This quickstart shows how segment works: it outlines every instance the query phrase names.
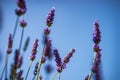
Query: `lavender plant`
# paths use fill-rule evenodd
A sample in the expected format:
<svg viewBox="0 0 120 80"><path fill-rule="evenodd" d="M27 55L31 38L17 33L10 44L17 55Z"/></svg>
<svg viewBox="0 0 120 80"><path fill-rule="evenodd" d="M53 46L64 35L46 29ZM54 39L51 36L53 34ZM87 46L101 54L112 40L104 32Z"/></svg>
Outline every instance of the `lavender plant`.
<svg viewBox="0 0 120 80"><path fill-rule="evenodd" d="M36 57L37 51L39 46L38 45L39 39L35 39L30 56L30 61L31 61L27 72L24 72L23 68L22 70L22 64L24 60L24 54L26 51L29 44L30 37L28 37L23 48L23 54L21 54L21 50L23 39L24 33L24 29L27 25L26 20L25 22L24 16L26 12L27 8L26 9L26 4L25 0L16 0L16 3L18 7L15 11L17 18L15 24L14 31L13 29L13 34L9 34L8 41L8 45L7 45L5 66L4 67L1 74L0 80L27 80L29 76L32 65ZM48 14L46 18L46 23L45 21L46 26L43 30L43 46L41 56L39 60L34 67L35 68L32 74L33 74L33 76L32 80L42 80L44 76L42 76L41 71L42 68L41 68L46 62L46 61L50 62L51 59L55 59L55 61L54 61L56 65L55 75L52 76L50 80L54 80L57 74L58 75L59 75L58 79L61 80L61 78L60 74L62 74L62 71L65 69L71 58L74 54L75 53L75 49L70 49L70 50L67 55L63 58L61 58L60 53L59 53L57 48L52 48L55 46L53 45L52 44L52 40L50 38L51 28L54 20L55 14L55 7L51 7L53 8L48 12ZM90 73L90 74L85 77L85 80L91 80L91 79L95 73L99 76L100 75L96 73L98 72L99 72L99 65L101 61L101 50L99 44L101 40L101 33L99 27L98 21L95 21L94 25L93 40L94 44L93 45L94 58ZM20 25L22 29L19 46L20 47L16 49L14 53L14 61L11 65L9 77L8 79L8 73L7 69L8 63L8 56L13 52L12 47L14 44L14 39L15 35L17 35L16 31L18 26L18 23L20 23ZM48 65L46 65L45 70L48 75L52 70L52 68L50 64ZM22 74L25 73L26 73L26 76L23 77ZM22 17L23 18L19 21L20 17ZM5 77L3 77L4 75L5 73ZM96 80L98 80L98 79L97 77Z"/></svg>

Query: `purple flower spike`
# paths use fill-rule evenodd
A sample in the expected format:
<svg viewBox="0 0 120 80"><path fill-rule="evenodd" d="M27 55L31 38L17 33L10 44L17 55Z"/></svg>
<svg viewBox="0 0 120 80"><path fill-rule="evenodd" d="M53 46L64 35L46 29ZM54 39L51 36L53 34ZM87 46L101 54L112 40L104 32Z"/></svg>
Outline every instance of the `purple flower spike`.
<svg viewBox="0 0 120 80"><path fill-rule="evenodd" d="M20 70L17 74L16 78L18 79L16 80L22 80L21 77L23 73L23 70Z"/></svg>
<svg viewBox="0 0 120 80"><path fill-rule="evenodd" d="M49 27L51 27L52 23L53 25L54 14L55 16L54 12L55 14L55 9L54 6L48 14L46 20L46 25Z"/></svg>
<svg viewBox="0 0 120 80"><path fill-rule="evenodd" d="M42 56L41 63L45 63L46 59L47 58L43 57Z"/></svg>
<svg viewBox="0 0 120 80"><path fill-rule="evenodd" d="M35 58L37 52L38 42L40 40L36 39L33 45L32 52L31 53L30 60L32 60L32 62Z"/></svg>
<svg viewBox="0 0 120 80"><path fill-rule="evenodd" d="M101 35L101 33L99 29L99 25L97 20L96 22L95 20L94 27L93 40L95 44L100 44L98 43L102 40L100 39L101 37L100 33Z"/></svg>
<svg viewBox="0 0 120 80"><path fill-rule="evenodd" d="M45 35L51 34L50 33L50 29L49 28L45 28L43 31Z"/></svg>
<svg viewBox="0 0 120 80"><path fill-rule="evenodd" d="M75 51L75 49L71 49L70 51L64 59L63 61L64 63L68 63L70 59Z"/></svg>
<svg viewBox="0 0 120 80"><path fill-rule="evenodd" d="M17 68L20 68L22 64L23 61L23 57L21 55L18 60Z"/></svg>
<svg viewBox="0 0 120 80"><path fill-rule="evenodd" d="M19 8L26 9L26 5L25 0L16 0L17 5Z"/></svg>
<svg viewBox="0 0 120 80"><path fill-rule="evenodd" d="M17 16L21 16L21 15L25 14L26 10L27 9L23 9L19 8L15 10L15 12Z"/></svg>
<svg viewBox="0 0 120 80"><path fill-rule="evenodd" d="M89 76L88 74L85 78L85 80L88 80Z"/></svg>
<svg viewBox="0 0 120 80"><path fill-rule="evenodd" d="M24 28L25 26L26 28L27 22L26 24L25 20L21 20L20 22L20 26Z"/></svg>
<svg viewBox="0 0 120 80"><path fill-rule="evenodd" d="M6 50L7 54L10 54L12 51L12 42L13 44L12 40L12 36L13 35L9 34L8 41L7 52Z"/></svg>

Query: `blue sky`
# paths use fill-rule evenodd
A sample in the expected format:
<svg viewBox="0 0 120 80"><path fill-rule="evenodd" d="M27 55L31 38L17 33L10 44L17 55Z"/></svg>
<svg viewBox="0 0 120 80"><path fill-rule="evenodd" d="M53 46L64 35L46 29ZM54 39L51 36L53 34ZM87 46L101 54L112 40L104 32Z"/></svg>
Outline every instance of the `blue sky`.
<svg viewBox="0 0 120 80"><path fill-rule="evenodd" d="M120 71L119 69L120 65L119 61L120 59L119 48L120 50L120 34L120 27L119 29L120 23L120 1L118 0L33 0L26 0L27 8L27 12L25 15L25 19L27 22L27 26L25 29L25 33L23 41L25 41L26 37L30 35L30 43L27 51L25 54L25 59L23 65L23 69L25 69L24 75L22 76L25 76L27 68L29 64L29 57L32 47L33 41L37 38L40 40L37 57L35 61L35 62L38 61L41 53L42 47L42 29L47 26L45 24L45 19L47 14L50 9L54 6L56 10L55 13L55 17L51 30L50 39L51 37L53 46L57 48L62 58L64 58L71 48L75 48L76 52L68 64L66 69L62 72L61 76L61 80L84 80L84 77L89 73L91 64L93 57L92 45L93 45L92 39L93 27L93 22L97 19L98 19L100 26L102 38L102 40L100 44L102 51L101 50L102 58L102 70L104 78L104 80L116 80L120 79L119 77ZM2 31L0 34L0 49L1 51L0 56L2 53L2 62L0 62L1 65L4 65L5 53L7 45L7 40L8 34L13 32L15 22L16 18L14 11L17 7L15 1L13 0L0 0L1 5L3 14L3 25ZM19 44L21 29L21 27L18 27L17 31L17 35L15 37L14 46L13 44L14 49L18 48ZM13 55L15 54L11 54L10 57L10 63L13 62ZM31 74L34 68L35 63L34 65L33 63L33 69L31 70ZM3 66L0 66L0 70L2 70ZM31 78L32 75L30 75L28 79L32 79ZM42 71L43 76L44 75L44 71ZM51 64L55 65L54 63Z"/></svg>

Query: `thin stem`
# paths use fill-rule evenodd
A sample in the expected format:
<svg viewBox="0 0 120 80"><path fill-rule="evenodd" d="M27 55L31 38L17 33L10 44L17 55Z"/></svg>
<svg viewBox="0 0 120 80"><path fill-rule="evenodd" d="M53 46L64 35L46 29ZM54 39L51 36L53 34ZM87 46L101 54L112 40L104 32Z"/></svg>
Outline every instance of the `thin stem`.
<svg viewBox="0 0 120 80"><path fill-rule="evenodd" d="M2 73L0 79L1 80L2 80L3 75L6 67L6 63L2 71Z"/></svg>
<svg viewBox="0 0 120 80"><path fill-rule="evenodd" d="M3 75L5 70L6 70L7 60L8 54L6 54L6 58L5 65L2 71L2 73L0 79L1 80L2 80Z"/></svg>
<svg viewBox="0 0 120 80"><path fill-rule="evenodd" d="M18 15L15 23L15 25L14 30L12 35L12 39L13 41L17 30L17 29L19 17Z"/></svg>
<svg viewBox="0 0 120 80"><path fill-rule="evenodd" d="M88 79L88 80L92 80L91 79L94 73L91 71L90 72ZM95 62L96 54L98 53L94 52L94 54L93 65Z"/></svg>
<svg viewBox="0 0 120 80"><path fill-rule="evenodd" d="M58 73L57 71L52 77L50 80L54 80Z"/></svg>
<svg viewBox="0 0 120 80"><path fill-rule="evenodd" d="M5 80L7 80L7 70L8 58L8 54L6 54L6 64L5 75Z"/></svg>
<svg viewBox="0 0 120 80"><path fill-rule="evenodd" d="M29 67L26 75L25 80L27 80L28 75L32 65L33 60L32 62L31 60Z"/></svg>
<svg viewBox="0 0 120 80"><path fill-rule="evenodd" d="M39 80L38 79L40 73L40 70L42 65L41 60L44 54L45 43L42 51L42 55L40 59L40 63L38 68L37 79L35 80Z"/></svg>
<svg viewBox="0 0 120 80"><path fill-rule="evenodd" d="M36 76L35 76L31 79L34 80Z"/></svg>
<svg viewBox="0 0 120 80"><path fill-rule="evenodd" d="M59 72L59 80L61 80L61 77Z"/></svg>
<svg viewBox="0 0 120 80"><path fill-rule="evenodd" d="M22 28L21 39L20 38L19 50L20 52L21 48L23 39L24 32L24 28Z"/></svg>
<svg viewBox="0 0 120 80"><path fill-rule="evenodd" d="M91 71L89 75L88 80L92 80L91 79L93 75L93 72Z"/></svg>

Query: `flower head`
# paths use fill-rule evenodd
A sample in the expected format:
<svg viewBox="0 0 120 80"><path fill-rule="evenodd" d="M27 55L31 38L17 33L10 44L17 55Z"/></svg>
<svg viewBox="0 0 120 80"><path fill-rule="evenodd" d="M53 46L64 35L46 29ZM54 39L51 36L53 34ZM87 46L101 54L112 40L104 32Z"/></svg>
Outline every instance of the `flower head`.
<svg viewBox="0 0 120 80"><path fill-rule="evenodd" d="M55 14L55 8L53 7L48 14L46 20L46 25L49 27L51 27L52 23L53 25L54 14L55 16L54 12Z"/></svg>
<svg viewBox="0 0 120 80"><path fill-rule="evenodd" d="M13 43L12 39L12 35L10 34L9 33L8 41L7 52L6 50L7 54L10 54L12 51L12 43Z"/></svg>
<svg viewBox="0 0 120 80"><path fill-rule="evenodd" d="M40 40L36 39L33 45L32 51L30 56L30 60L34 61L33 60L35 59L37 51L38 43L38 41Z"/></svg>
<svg viewBox="0 0 120 80"><path fill-rule="evenodd" d="M20 26L24 28L24 26L25 28L27 24L24 19L20 21Z"/></svg>
<svg viewBox="0 0 120 80"><path fill-rule="evenodd" d="M102 40L100 39L101 37L101 33L99 29L99 25L97 20L96 22L95 20L94 27L93 40L95 44L100 44L98 43Z"/></svg>

